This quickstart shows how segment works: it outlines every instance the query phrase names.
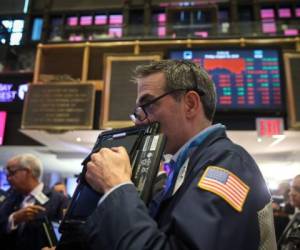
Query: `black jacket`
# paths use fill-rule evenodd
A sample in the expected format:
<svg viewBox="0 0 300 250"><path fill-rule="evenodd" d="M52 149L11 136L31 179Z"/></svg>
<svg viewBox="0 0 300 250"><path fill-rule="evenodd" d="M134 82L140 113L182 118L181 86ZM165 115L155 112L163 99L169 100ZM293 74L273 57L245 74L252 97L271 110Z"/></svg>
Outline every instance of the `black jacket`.
<svg viewBox="0 0 300 250"><path fill-rule="evenodd" d="M43 192L49 199L49 201L43 205L46 209L46 213L41 213L35 220L25 223L20 231L20 227L10 232L7 231L8 218L10 214L20 209L20 206L23 200L23 196L15 191L12 191L3 203L0 208L0 229L1 245L1 249L18 250L41 250L42 247L47 246L47 239L42 226L42 221L46 218L43 216L47 216L50 221L57 221L61 219L63 214L63 209L66 208L66 200L63 195L59 193L44 187Z"/></svg>
<svg viewBox="0 0 300 250"><path fill-rule="evenodd" d="M181 250L188 249L217 250L222 249L235 250L276 249L276 245L270 196L264 180L255 162L245 150L228 139L225 132L224 128L220 128L210 134L193 153L190 158L184 182L173 196L169 197L157 196L150 207L150 213L154 214L152 209L157 210L154 219L149 216L148 210L140 199L134 186L129 184L122 186L111 193L96 210L89 219L86 227L91 249L107 249L138 250L147 249L151 250L166 249L176 249ZM199 187L199 182L205 171L209 166L216 166L232 173L250 188L246 198L241 212L237 211L223 197Z"/></svg>

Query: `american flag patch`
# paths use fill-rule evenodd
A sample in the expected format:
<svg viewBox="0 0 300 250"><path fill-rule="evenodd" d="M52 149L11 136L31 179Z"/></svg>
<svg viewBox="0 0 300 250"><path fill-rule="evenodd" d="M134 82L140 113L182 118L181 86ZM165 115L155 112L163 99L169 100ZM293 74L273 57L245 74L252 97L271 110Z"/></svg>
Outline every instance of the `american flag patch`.
<svg viewBox="0 0 300 250"><path fill-rule="evenodd" d="M241 180L235 175L229 171L219 167L213 166L209 166L206 170L204 174L201 178L198 184L199 187L206 190L214 193L218 195L228 202L233 208L240 212L242 211L242 208L249 191L249 187Z"/></svg>

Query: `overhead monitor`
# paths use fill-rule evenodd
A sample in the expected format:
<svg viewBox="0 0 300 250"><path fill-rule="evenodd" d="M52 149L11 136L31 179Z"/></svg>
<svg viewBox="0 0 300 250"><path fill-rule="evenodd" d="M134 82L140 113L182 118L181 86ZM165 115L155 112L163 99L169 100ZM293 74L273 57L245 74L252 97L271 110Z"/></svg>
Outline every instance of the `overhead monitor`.
<svg viewBox="0 0 300 250"><path fill-rule="evenodd" d="M32 28L31 40L34 41L39 41L41 39L43 26L43 19L41 18L34 18Z"/></svg>
<svg viewBox="0 0 300 250"><path fill-rule="evenodd" d="M300 7L297 7L295 10L295 15L296 17L300 17Z"/></svg>
<svg viewBox="0 0 300 250"><path fill-rule="evenodd" d="M2 74L4 75L0 77L0 109L3 110L13 112L15 113L22 112L23 103L25 96L26 93L28 89L29 82L30 82L32 78L32 74L17 75L9 74Z"/></svg>
<svg viewBox="0 0 300 250"><path fill-rule="evenodd" d="M157 13L159 14L155 15L157 23L161 24L165 24L166 22L166 14L164 13Z"/></svg>
<svg viewBox="0 0 300 250"><path fill-rule="evenodd" d="M261 19L271 19L275 18L275 12L273 8L269 8L265 9L261 9L260 12Z"/></svg>
<svg viewBox="0 0 300 250"><path fill-rule="evenodd" d="M24 20L20 19L9 19L5 20L1 20L2 24L7 30L10 34L10 38L9 45L20 45L23 34L24 28Z"/></svg>
<svg viewBox="0 0 300 250"><path fill-rule="evenodd" d="M266 21L263 21L262 24L262 32L265 33L270 33L275 34L277 31L276 24L277 23L273 20L268 21L270 20Z"/></svg>
<svg viewBox="0 0 300 250"><path fill-rule="evenodd" d="M99 14L95 16L94 24L97 25L106 25L107 23L107 15L105 14Z"/></svg>
<svg viewBox="0 0 300 250"><path fill-rule="evenodd" d="M249 112L258 111L259 113L270 112L283 112L282 88L283 86L281 75L281 62L280 51L276 49L258 49L239 49L191 50L171 50L168 56L172 59L186 59L191 60L205 68L216 85L217 97L217 111L238 111Z"/></svg>
<svg viewBox="0 0 300 250"><path fill-rule="evenodd" d="M78 24L78 17L74 16L69 17L67 18L67 22L68 26L77 26Z"/></svg>
<svg viewBox="0 0 300 250"><path fill-rule="evenodd" d="M278 16L281 18L290 18L292 17L292 13L290 8L280 8L278 11Z"/></svg>
<svg viewBox="0 0 300 250"><path fill-rule="evenodd" d="M93 24L93 16L84 15L86 16L81 16L80 19L80 25L83 26L88 26Z"/></svg>
<svg viewBox="0 0 300 250"><path fill-rule="evenodd" d="M123 23L123 15L119 14L113 14L109 15L109 24L112 25L122 25Z"/></svg>

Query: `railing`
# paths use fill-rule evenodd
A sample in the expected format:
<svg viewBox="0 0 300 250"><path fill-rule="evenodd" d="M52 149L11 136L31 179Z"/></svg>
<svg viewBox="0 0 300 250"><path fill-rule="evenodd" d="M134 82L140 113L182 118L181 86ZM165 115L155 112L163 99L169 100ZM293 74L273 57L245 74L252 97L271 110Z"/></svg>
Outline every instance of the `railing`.
<svg viewBox="0 0 300 250"><path fill-rule="evenodd" d="M290 20L288 23L279 21L249 22L228 23L214 24L188 25L176 24L154 25L148 28L143 25L139 25L108 27L102 28L92 26L88 28L65 29L64 31L49 38L48 42L75 42L92 41L115 40L123 40L164 39L185 39L189 38L194 39L220 39L244 37L252 38L288 37L292 37L300 35L300 20Z"/></svg>

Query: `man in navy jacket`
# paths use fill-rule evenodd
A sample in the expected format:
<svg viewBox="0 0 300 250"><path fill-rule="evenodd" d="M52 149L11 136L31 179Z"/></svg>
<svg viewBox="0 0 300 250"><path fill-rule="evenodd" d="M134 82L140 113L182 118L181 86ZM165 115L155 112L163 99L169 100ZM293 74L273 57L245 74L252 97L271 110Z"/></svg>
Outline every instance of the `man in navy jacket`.
<svg viewBox="0 0 300 250"><path fill-rule="evenodd" d="M43 247L49 245L42 223L47 219L51 221L54 220L59 221L62 217L63 208L66 206L66 199L59 193L49 189L39 180L42 172L42 163L34 155L28 154L23 154L11 158L7 163L6 170L7 178L12 187L7 197L0 207L0 223L1 249L19 250L39 250Z"/></svg>
<svg viewBox="0 0 300 250"><path fill-rule="evenodd" d="M263 178L255 162L245 150L231 141L226 135L225 128L222 124L212 125L216 104L215 88L207 73L201 68L189 61L166 60L137 67L135 77L138 89L137 105L132 116L137 124L160 121L162 131L167 137L166 153L173 154L170 164L172 170L168 177L166 188L155 197L148 210L140 199L134 186L131 182L131 166L125 149L121 147L109 149L105 148L92 155L88 167L86 178L90 185L96 190L104 193L95 212L90 217L86 226L90 249L152 249L196 249L209 250L228 249L233 250L276 249L276 244L270 195Z"/></svg>

